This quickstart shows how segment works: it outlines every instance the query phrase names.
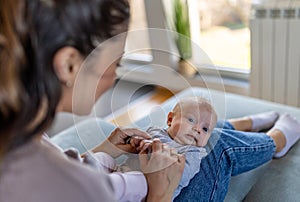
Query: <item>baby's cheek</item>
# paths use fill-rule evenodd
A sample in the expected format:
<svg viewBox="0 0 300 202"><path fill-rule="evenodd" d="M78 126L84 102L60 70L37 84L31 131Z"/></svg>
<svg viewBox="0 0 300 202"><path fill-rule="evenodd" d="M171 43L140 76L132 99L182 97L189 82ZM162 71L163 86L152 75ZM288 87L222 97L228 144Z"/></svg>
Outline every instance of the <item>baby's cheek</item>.
<svg viewBox="0 0 300 202"><path fill-rule="evenodd" d="M207 135L203 137L202 145L200 146L206 146L211 135Z"/></svg>
<svg viewBox="0 0 300 202"><path fill-rule="evenodd" d="M176 135L181 134L183 131L184 133L185 128L183 124L176 124L174 127L175 132L176 130Z"/></svg>
<svg viewBox="0 0 300 202"><path fill-rule="evenodd" d="M179 131L180 127L181 126L177 124L173 124L171 128L170 129L169 133L171 133L169 135L174 139L177 135Z"/></svg>

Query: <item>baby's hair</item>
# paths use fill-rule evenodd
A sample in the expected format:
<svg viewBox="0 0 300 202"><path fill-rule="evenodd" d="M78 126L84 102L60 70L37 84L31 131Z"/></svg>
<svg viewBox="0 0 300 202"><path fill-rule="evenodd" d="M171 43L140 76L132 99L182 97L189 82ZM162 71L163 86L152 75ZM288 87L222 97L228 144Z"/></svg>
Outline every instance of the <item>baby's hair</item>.
<svg viewBox="0 0 300 202"><path fill-rule="evenodd" d="M216 112L213 106L209 100L203 97L198 96L194 96L192 97L188 97L180 99L176 104L173 109L173 113L175 113L180 112L181 108L181 105L187 102L193 102L203 105L201 104L206 105L207 109L212 113L214 119L217 120L218 117Z"/></svg>

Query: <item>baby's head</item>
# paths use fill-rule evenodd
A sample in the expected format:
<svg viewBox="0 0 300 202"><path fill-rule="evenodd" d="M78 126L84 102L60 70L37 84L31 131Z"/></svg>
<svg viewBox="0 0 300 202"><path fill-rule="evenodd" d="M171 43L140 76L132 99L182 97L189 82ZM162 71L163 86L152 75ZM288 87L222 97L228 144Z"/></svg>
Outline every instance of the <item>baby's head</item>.
<svg viewBox="0 0 300 202"><path fill-rule="evenodd" d="M173 109L168 115L167 123L169 127L167 131L170 137L180 144L184 145L205 146L217 121L217 115L213 107L208 100L200 97L190 97L182 100L177 103Z"/></svg>

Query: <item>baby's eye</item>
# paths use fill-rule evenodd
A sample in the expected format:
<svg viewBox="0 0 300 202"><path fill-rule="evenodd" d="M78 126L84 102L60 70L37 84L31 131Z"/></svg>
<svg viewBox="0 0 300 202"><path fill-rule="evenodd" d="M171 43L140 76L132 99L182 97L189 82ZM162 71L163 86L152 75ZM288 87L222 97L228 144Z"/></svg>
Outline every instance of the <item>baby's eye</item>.
<svg viewBox="0 0 300 202"><path fill-rule="evenodd" d="M194 123L194 119L192 118L188 118L188 121L192 123Z"/></svg>
<svg viewBox="0 0 300 202"><path fill-rule="evenodd" d="M208 132L208 128L207 127L203 127L203 130L206 132Z"/></svg>

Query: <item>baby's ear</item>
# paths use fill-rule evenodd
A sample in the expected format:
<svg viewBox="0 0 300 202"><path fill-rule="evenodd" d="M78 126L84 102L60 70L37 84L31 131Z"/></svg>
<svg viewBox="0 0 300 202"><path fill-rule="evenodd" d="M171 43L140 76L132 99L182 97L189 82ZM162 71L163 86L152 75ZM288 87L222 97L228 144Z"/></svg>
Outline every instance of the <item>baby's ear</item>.
<svg viewBox="0 0 300 202"><path fill-rule="evenodd" d="M169 112L168 114L167 123L168 126L171 126L171 123L173 119L173 112Z"/></svg>

